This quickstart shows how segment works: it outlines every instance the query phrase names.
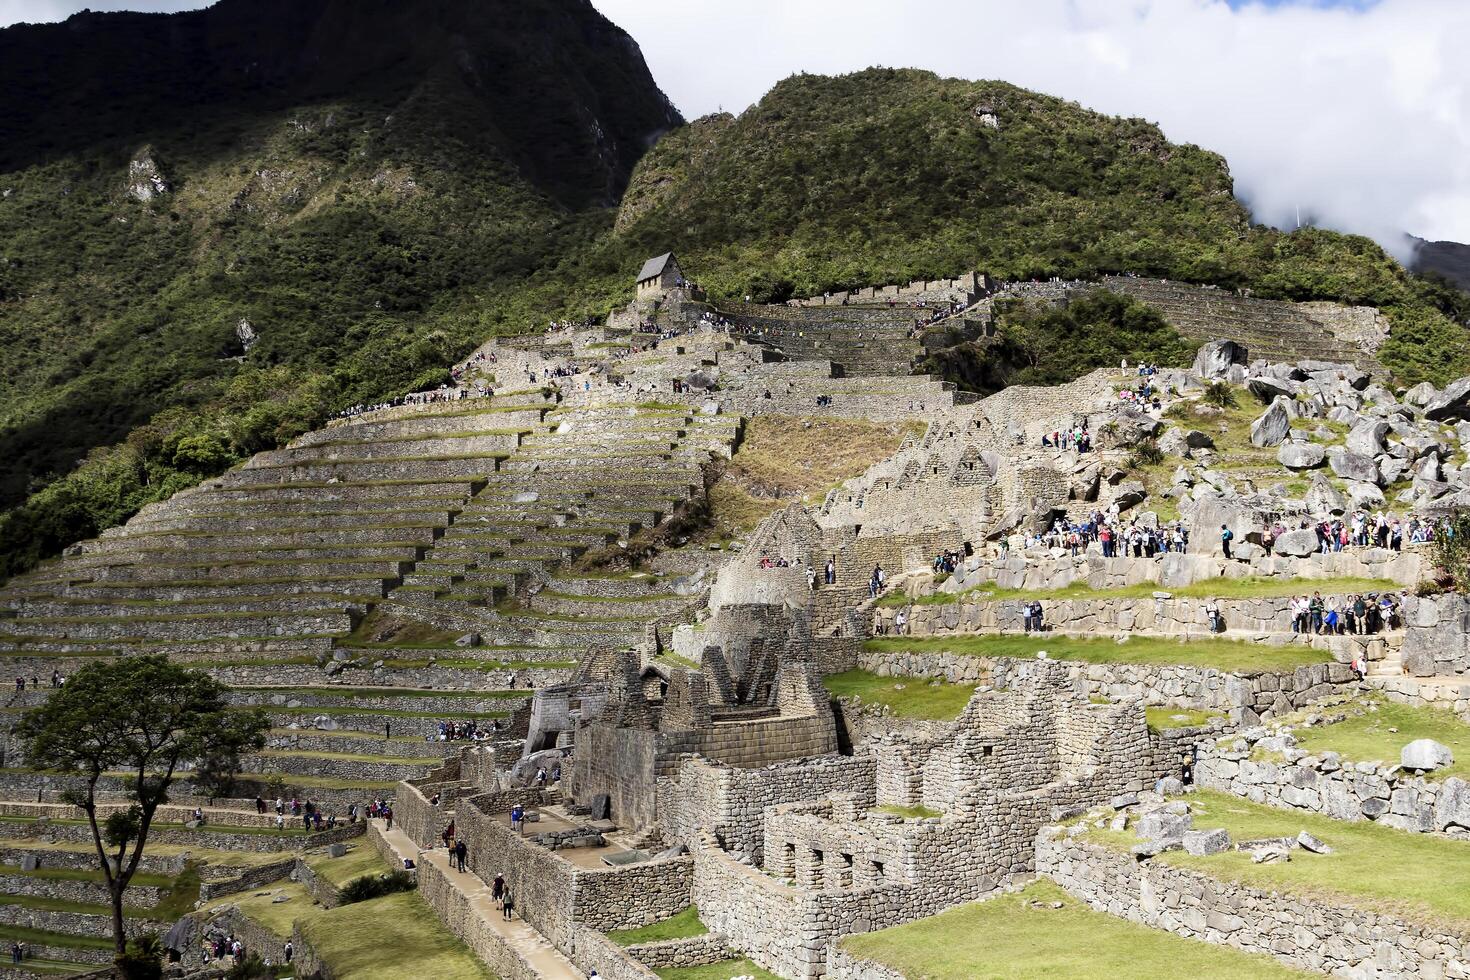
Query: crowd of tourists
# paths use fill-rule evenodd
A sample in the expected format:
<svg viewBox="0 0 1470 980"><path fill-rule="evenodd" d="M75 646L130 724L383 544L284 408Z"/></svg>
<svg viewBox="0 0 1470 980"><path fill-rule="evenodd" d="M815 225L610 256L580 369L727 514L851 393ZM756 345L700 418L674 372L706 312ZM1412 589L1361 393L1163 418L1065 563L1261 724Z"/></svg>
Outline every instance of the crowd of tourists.
<svg viewBox="0 0 1470 980"><path fill-rule="evenodd" d="M1048 448L1057 448L1065 450L1075 450L1080 453L1088 452L1092 449L1091 436L1085 424L1079 424L1070 429L1062 430L1055 430L1050 433L1043 433L1040 446Z"/></svg>
<svg viewBox="0 0 1470 980"><path fill-rule="evenodd" d="M50 688L61 688L65 683L65 677L54 669L50 677ZM15 679L15 688L18 693L27 689L26 677L18 675ZM40 677L32 676L29 681L29 689L34 690L40 689Z"/></svg>
<svg viewBox="0 0 1470 980"><path fill-rule="evenodd" d="M1043 546L1054 549L1069 551L1072 557L1078 557L1095 542L1099 545L1103 557L1124 557L1153 558L1169 553L1183 553L1188 550L1190 535L1183 523L1177 521L1150 527L1136 520L1123 524L1115 513L1095 512L1080 522L1058 517L1049 529L1043 532L1026 534L1025 547ZM1003 539L1000 546L1003 553L1008 550L1008 543Z"/></svg>
<svg viewBox="0 0 1470 980"><path fill-rule="evenodd" d="M418 392L414 392L376 403L362 403L341 410L333 415L333 419L351 418L369 413L407 405L419 405L458 401L462 399L493 396L493 392L488 386L460 387L443 384L435 389Z"/></svg>
<svg viewBox="0 0 1470 980"><path fill-rule="evenodd" d="M498 358L494 351L477 351L472 357L467 360L463 366L457 365L451 368L451 377L457 383L470 373L471 369L481 365L498 363Z"/></svg>
<svg viewBox="0 0 1470 980"><path fill-rule="evenodd" d="M1293 632L1299 634L1330 635L1357 635L1374 634L1400 625L1399 600L1391 593L1370 593L1323 597L1319 591L1310 596L1302 595L1291 599L1289 605Z"/></svg>
<svg viewBox="0 0 1470 980"><path fill-rule="evenodd" d="M436 732L425 736L427 741L451 742L456 741L485 741L498 737L501 730L499 719L491 719L489 728L482 728L476 719L464 721L442 720L437 723Z"/></svg>
<svg viewBox="0 0 1470 980"><path fill-rule="evenodd" d="M1321 554L1340 552L1350 547L1372 547L1400 551L1405 543L1418 544L1431 542L1440 536L1453 534L1452 525L1446 517L1438 521L1416 515L1404 519L1378 511L1370 514L1362 509L1345 518L1337 518L1315 522L1302 519L1296 528L1288 528L1278 520L1262 534L1262 543L1269 553L1279 538L1290 530L1313 530L1317 537L1317 549Z"/></svg>
<svg viewBox="0 0 1470 980"><path fill-rule="evenodd" d="M201 939L201 957L204 965L228 962L231 967L238 967L244 964L247 958L247 948L243 940L233 934L216 929L208 929ZM283 967L291 967L294 957L294 942L288 938L283 945ZM261 963L271 977L276 975L272 968L276 965L267 957L263 957ZM233 969L230 975L234 975Z"/></svg>

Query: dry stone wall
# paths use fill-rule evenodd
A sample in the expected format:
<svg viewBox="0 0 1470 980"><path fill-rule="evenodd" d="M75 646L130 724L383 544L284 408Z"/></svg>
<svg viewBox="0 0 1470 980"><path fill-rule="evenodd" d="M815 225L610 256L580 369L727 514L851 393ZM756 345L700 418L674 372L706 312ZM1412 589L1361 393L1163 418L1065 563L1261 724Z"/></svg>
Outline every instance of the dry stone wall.
<svg viewBox="0 0 1470 980"><path fill-rule="evenodd" d="M1305 898L1231 883L1155 861L1139 862L1130 854L1087 843L1061 830L1048 830L1037 842L1037 869L1096 910L1176 934L1276 957L1290 967L1346 976L1470 977L1466 946L1470 937L1384 913L1364 911L1316 896Z"/></svg>

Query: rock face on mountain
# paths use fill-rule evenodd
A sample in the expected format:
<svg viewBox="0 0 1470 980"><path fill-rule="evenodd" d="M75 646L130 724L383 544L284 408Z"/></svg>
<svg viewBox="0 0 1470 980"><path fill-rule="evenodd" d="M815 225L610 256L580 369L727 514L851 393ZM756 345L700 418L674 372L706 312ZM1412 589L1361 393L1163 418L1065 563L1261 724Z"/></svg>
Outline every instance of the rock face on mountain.
<svg viewBox="0 0 1470 980"><path fill-rule="evenodd" d="M0 117L0 171L21 168L130 133L157 133L194 126L222 107L234 114L244 105L260 111L370 95L391 111L409 112L432 97L436 111L492 131L506 160L543 190L571 207L616 204L637 160L659 135L682 121L655 84L634 41L583 0L523 4L510 1L364 3L347 0L223 0L207 9L173 15L81 13L58 25L24 25L0 32L0 91L8 93ZM78 96L104 87L128 93L126 98L104 99Z"/></svg>

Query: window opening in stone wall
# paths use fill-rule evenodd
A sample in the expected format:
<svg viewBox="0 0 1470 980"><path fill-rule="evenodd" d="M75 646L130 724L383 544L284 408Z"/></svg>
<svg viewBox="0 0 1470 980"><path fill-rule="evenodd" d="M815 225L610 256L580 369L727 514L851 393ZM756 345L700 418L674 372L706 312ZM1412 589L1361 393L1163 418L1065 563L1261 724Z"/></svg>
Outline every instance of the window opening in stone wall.
<svg viewBox="0 0 1470 980"><path fill-rule="evenodd" d="M871 861L871 867L874 879L883 879L885 875L884 863L877 861Z"/></svg>
<svg viewBox="0 0 1470 980"><path fill-rule="evenodd" d="M839 886L843 888L848 888L852 886L853 882L853 867L854 861L852 855L847 853L840 854L841 862L839 870Z"/></svg>

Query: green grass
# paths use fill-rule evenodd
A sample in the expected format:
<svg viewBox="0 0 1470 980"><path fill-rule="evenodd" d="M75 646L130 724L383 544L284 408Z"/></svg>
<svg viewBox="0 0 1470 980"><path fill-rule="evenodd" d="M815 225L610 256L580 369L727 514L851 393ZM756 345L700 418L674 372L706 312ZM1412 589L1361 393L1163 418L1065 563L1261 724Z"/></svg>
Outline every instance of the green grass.
<svg viewBox="0 0 1470 980"><path fill-rule="evenodd" d="M874 812L900 816L909 819L943 817L942 812L922 805L904 806L893 804L887 804L873 808Z"/></svg>
<svg viewBox="0 0 1470 980"><path fill-rule="evenodd" d="M1292 670L1299 666L1329 661L1328 653L1299 646L1280 646L1221 639L1179 639L1133 636L1121 642L1110 639L1049 636L960 634L952 636L870 638L863 646L867 650L882 652L942 652L974 656L1033 658L1043 649L1053 659L1108 664L1212 667L1223 671Z"/></svg>
<svg viewBox="0 0 1470 980"><path fill-rule="evenodd" d="M44 945L76 949L109 949L113 947L113 940L109 937L94 937L0 924L0 941L8 947L11 942L18 941L27 946Z"/></svg>
<svg viewBox="0 0 1470 980"><path fill-rule="evenodd" d="M905 677L885 677L863 670L853 670L824 677L824 685L834 698L858 697L867 704L877 703L886 706L898 717L920 720L952 720L958 717L974 692L974 687L944 682L934 683L925 678Z"/></svg>
<svg viewBox="0 0 1470 980"><path fill-rule="evenodd" d="M960 592L933 593L910 600L902 596L886 595L878 604L890 606L917 605L941 605L972 601L994 601L1024 599L1056 600L1067 599L1131 599L1150 598L1158 590L1179 598L1249 599L1286 597L1320 591L1325 595L1403 590L1403 586L1390 580L1355 577L1324 579L1302 579L1272 576L1248 576L1237 578L1222 577L1179 587L1165 588L1153 582L1106 589L1093 588L1083 580L1058 589L1042 590L992 587L984 585Z"/></svg>
<svg viewBox="0 0 1470 980"><path fill-rule="evenodd" d="M1123 975L1134 980L1177 980L1192 977L1210 977L1216 980L1262 980L1306 975L1281 966L1268 956L1246 954L1237 950L1193 940L1094 911L1049 881L1038 880L1020 892L965 905L897 927L844 938L840 944L850 954L887 965L908 977L930 980L1112 980ZM1062 909L1049 907L1060 901Z"/></svg>
<svg viewBox="0 0 1470 980"><path fill-rule="evenodd" d="M752 977L756 980L781 980L778 976L757 966L748 957L721 961L717 963L694 967L668 968L655 971L662 980L729 980L734 977L741 976Z"/></svg>
<svg viewBox="0 0 1470 980"><path fill-rule="evenodd" d="M324 852L306 857L306 862L313 871L334 885L339 887L356 878L364 875L393 870L383 859L375 848L362 840L351 846L347 853L339 858L332 858Z"/></svg>
<svg viewBox="0 0 1470 980"><path fill-rule="evenodd" d="M416 892L406 892L324 911L303 923L303 933L330 969L335 980L380 980L385 977L432 977L436 980L494 980L494 976L463 943L444 928L433 911Z"/></svg>
<svg viewBox="0 0 1470 980"><path fill-rule="evenodd" d="M1415 921L1433 921L1462 932L1470 926L1470 847L1458 841L1432 835L1405 832L1367 822L1344 822L1300 810L1287 811L1251 802L1228 794L1202 791L1188 797L1195 810L1194 827L1202 829L1225 827L1234 841L1296 835L1304 829L1335 849L1329 856L1295 849L1288 863L1253 864L1249 852L1232 851L1200 858L1172 851L1155 858L1169 864L1268 890L1275 890L1305 898L1339 902L1364 909L1404 916ZM1088 839L1124 850L1137 842L1131 833L1096 830L1088 832Z"/></svg>
<svg viewBox="0 0 1470 980"><path fill-rule="evenodd" d="M1410 706L1374 698L1344 706L1349 716L1336 724L1299 728L1293 732L1301 748L1315 754L1333 750L1349 761L1381 762L1388 765L1397 765L1402 747L1424 737L1450 746L1455 758L1454 764L1432 772L1431 778L1438 779L1452 775L1463 776L1470 767L1470 727L1449 710Z"/></svg>
<svg viewBox="0 0 1470 980"><path fill-rule="evenodd" d="M237 906L242 913L277 936L284 939L290 936L296 919L316 914L318 910L304 885L295 882L281 881L256 888L242 894L225 896L209 903L206 907L212 908L228 905ZM271 900L278 894L285 894L290 900L277 904Z"/></svg>
<svg viewBox="0 0 1470 980"><path fill-rule="evenodd" d="M81 868L50 868L42 867L29 871L24 871L18 866L0 866L0 874L9 875L20 875L35 879L64 881L89 881L101 883L105 880L101 871ZM153 886L167 888L173 886L173 879L165 875L137 871L129 884Z"/></svg>
<svg viewBox="0 0 1470 980"><path fill-rule="evenodd" d="M1147 706L1145 710L1149 729L1156 732L1170 729L1202 726L1214 719L1226 717L1225 712L1164 706Z"/></svg>
<svg viewBox="0 0 1470 980"><path fill-rule="evenodd" d="M700 919L697 907L692 905L673 916L644 927L608 932L607 937L620 946L628 946L705 935L709 930Z"/></svg>

